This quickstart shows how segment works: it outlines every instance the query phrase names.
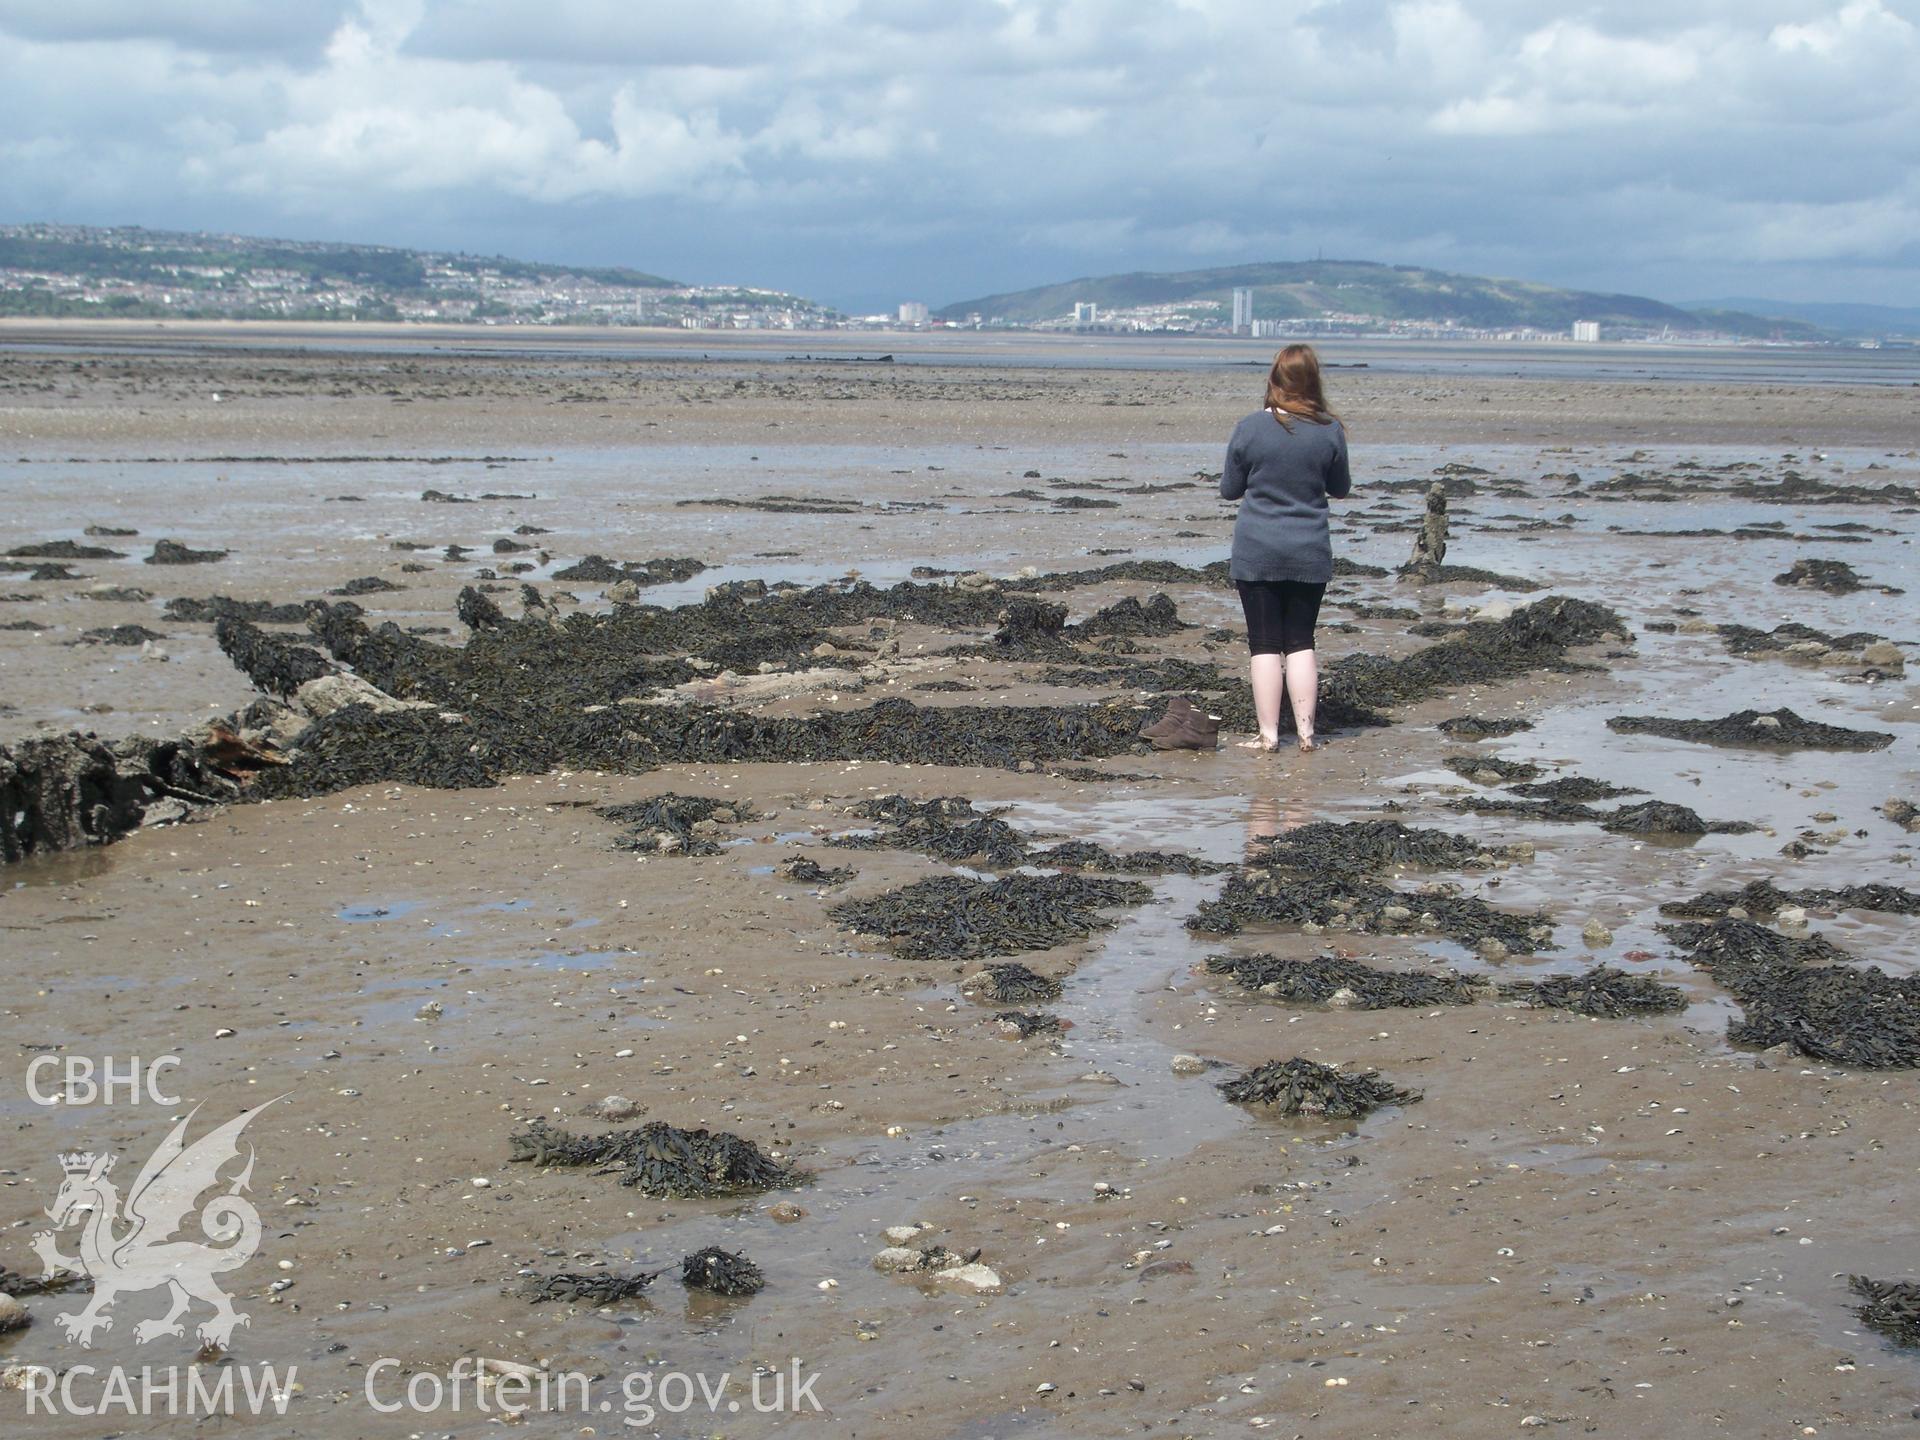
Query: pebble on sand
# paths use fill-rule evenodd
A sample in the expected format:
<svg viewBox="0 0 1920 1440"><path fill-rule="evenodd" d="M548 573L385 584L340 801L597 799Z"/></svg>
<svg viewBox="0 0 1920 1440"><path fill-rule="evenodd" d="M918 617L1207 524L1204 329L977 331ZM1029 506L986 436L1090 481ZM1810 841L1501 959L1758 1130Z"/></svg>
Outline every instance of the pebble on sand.
<svg viewBox="0 0 1920 1440"><path fill-rule="evenodd" d="M980 1293L1001 1289L1003 1282L998 1273L986 1265L976 1262L936 1272L934 1279L938 1283Z"/></svg>

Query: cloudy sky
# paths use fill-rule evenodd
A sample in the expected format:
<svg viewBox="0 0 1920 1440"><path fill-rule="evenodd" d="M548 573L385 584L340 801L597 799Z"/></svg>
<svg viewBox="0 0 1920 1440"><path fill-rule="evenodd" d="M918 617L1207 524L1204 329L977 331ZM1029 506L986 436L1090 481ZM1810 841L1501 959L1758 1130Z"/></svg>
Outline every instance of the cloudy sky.
<svg viewBox="0 0 1920 1440"><path fill-rule="evenodd" d="M1687 301L1734 295L1920 303L1920 0L749 0L0 0L0 218L218 229L625 264L688 280L759 282L861 310L916 297L936 304L1078 275L1325 256L1420 264Z"/></svg>

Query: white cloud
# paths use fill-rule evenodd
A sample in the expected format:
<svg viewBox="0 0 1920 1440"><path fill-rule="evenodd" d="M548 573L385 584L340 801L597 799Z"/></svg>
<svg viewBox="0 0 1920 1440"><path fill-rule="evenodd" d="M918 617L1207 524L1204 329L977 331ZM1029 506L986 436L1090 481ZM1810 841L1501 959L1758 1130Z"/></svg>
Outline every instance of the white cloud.
<svg viewBox="0 0 1920 1440"><path fill-rule="evenodd" d="M1575 280L1581 267L1825 264L1878 267L1920 291L1911 239L1920 146L1920 34L1891 0L1591 0L1575 12L1526 0L1180 0L706 0L700 7L611 0L321 0L293 7L260 0L0 0L0 157L19 213L301 229L319 215L379 237L493 248L525 235L663 270L728 262L778 284L809 265L830 284L864 283L887 268L929 277L913 289L951 294L1049 278L1055 268L1118 269L1331 252Z"/></svg>
<svg viewBox="0 0 1920 1440"><path fill-rule="evenodd" d="M1769 34L1769 42L1784 53L1802 52L1828 60L1848 52L1885 43L1911 48L1914 37L1914 24L1887 8L1881 0L1851 0L1831 14L1809 22L1777 24Z"/></svg>

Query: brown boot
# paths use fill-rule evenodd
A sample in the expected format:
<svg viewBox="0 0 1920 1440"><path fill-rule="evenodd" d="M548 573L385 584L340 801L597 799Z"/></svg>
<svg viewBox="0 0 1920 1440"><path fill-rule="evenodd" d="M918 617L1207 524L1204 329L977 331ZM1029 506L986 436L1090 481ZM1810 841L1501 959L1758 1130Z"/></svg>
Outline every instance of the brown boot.
<svg viewBox="0 0 1920 1440"><path fill-rule="evenodd" d="M1170 702L1161 719L1142 729L1140 733L1142 737L1156 743L1163 736L1175 734L1190 717L1200 713L1184 695L1176 695Z"/></svg>
<svg viewBox="0 0 1920 1440"><path fill-rule="evenodd" d="M1217 750L1220 722L1196 709L1189 709L1171 729L1149 736L1150 742L1156 749L1167 750L1180 749Z"/></svg>

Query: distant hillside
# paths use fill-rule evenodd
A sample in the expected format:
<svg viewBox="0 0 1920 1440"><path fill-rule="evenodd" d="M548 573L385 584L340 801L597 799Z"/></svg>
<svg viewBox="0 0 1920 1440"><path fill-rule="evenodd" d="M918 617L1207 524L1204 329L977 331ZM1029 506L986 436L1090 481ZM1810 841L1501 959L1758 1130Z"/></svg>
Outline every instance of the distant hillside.
<svg viewBox="0 0 1920 1440"><path fill-rule="evenodd" d="M737 287L695 287L632 268L579 266L382 246L268 239L221 234L39 224L0 227L0 315L444 320L519 323L561 322L734 324L741 315L797 324L820 324L828 313L796 296Z"/></svg>
<svg viewBox="0 0 1920 1440"><path fill-rule="evenodd" d="M1686 308L1698 312L1717 310L1738 310L1756 316L1802 323L1846 336L1881 338L1920 338L1920 308L1837 302L1786 302L1745 297L1690 303Z"/></svg>
<svg viewBox="0 0 1920 1440"><path fill-rule="evenodd" d="M1683 309L1644 297L1565 290L1529 282L1461 275L1415 267L1348 261L1313 261L1258 264L1170 273L1141 272L1095 277L958 302L940 310L941 318L961 319L972 313L1026 325L1070 317L1077 302L1095 302L1104 314L1170 306L1195 318L1229 319L1233 289L1251 288L1255 318L1279 320L1327 320L1363 328L1413 324L1450 325L1475 329L1536 329L1563 333L1577 320L1595 321L1606 327L1642 332L1668 329L1684 335L1728 328L1724 321L1712 322ZM1762 323L1747 315L1741 322Z"/></svg>

